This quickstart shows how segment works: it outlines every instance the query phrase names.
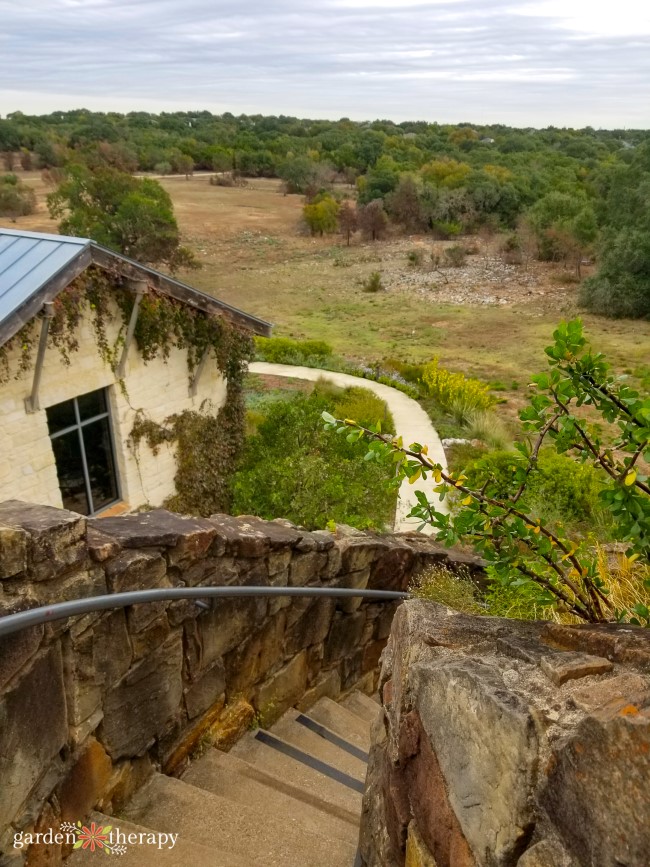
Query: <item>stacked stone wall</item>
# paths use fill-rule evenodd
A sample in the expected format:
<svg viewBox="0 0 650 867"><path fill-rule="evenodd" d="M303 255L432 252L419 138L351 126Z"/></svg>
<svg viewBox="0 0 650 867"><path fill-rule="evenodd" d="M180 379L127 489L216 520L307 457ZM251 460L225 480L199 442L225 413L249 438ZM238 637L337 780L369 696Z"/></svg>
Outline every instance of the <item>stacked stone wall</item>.
<svg viewBox="0 0 650 867"><path fill-rule="evenodd" d="M294 703L306 708L324 694L334 698L357 687L370 692L376 685L379 661L397 604L345 599L279 598L215 599L207 612L191 601L159 602L100 612L32 628L0 640L0 852L9 850L14 831L32 831L79 819L95 807L107 812L118 810L154 767L178 775L192 755L211 743L226 749L253 724L268 724ZM101 594L152 588L241 585L347 587L404 590L420 566L449 558L434 543L415 535L377 536L355 532L305 532L285 522L221 516L205 519L186 518L160 510L129 516L91 520L61 509L11 501L0 504L0 616L35 606Z"/></svg>
<svg viewBox="0 0 650 867"><path fill-rule="evenodd" d="M365 867L649 867L650 861L650 630L629 626L565 626L462 615L434 603L412 600L401 605L394 620L379 679L384 709L375 727L361 829L361 850Z"/></svg>

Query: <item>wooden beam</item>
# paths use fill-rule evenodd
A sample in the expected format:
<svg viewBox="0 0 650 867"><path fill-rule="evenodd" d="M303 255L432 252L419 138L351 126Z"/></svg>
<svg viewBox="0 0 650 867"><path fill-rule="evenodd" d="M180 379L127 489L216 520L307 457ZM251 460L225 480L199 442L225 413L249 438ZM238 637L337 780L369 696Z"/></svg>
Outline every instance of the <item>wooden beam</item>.
<svg viewBox="0 0 650 867"><path fill-rule="evenodd" d="M147 286L144 281L138 281L133 287L135 294L134 305L132 309L131 314L119 363L116 370L116 378L123 379L125 374L126 364L130 347L132 343L138 318L139 310L143 295L145 294Z"/></svg>
<svg viewBox="0 0 650 867"><path fill-rule="evenodd" d="M210 348L208 347L204 352L195 371L190 384L189 393L190 397L195 397L198 389L198 384L204 370L210 354Z"/></svg>
<svg viewBox="0 0 650 867"><path fill-rule="evenodd" d="M41 324L41 330L36 360L35 364L31 394L25 400L25 408L27 413L34 413L40 411L39 394L39 390L44 360L47 347L48 336L50 323L53 316L53 302L46 302L44 305L44 315Z"/></svg>
<svg viewBox="0 0 650 867"><path fill-rule="evenodd" d="M132 261L127 258L93 244L92 249L92 261L101 268L107 271L129 279L139 281L144 280L155 289L187 305L213 315L220 315L237 325L262 336L270 336L272 327L270 323L246 313L221 301L145 266Z"/></svg>

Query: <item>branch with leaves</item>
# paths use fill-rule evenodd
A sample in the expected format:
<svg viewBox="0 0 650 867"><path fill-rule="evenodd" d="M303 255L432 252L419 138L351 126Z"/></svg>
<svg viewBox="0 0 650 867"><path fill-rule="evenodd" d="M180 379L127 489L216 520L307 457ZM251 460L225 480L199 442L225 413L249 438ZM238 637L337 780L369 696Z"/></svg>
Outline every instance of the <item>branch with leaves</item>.
<svg viewBox="0 0 650 867"><path fill-rule="evenodd" d="M650 505L647 477L639 468L650 461L650 402L611 375L603 357L586 350L580 320L561 325L554 334L555 343L546 350L552 373L533 378L536 389L529 406L520 415L529 438L516 444L509 484L500 483L488 473L481 487L470 486L466 476L448 471L428 457L427 446L415 442L406 446L400 437L383 434L380 425L365 427L350 419L339 420L324 412L325 427L344 435L352 442L365 438L370 442L365 459L393 464L391 485L398 487L406 477L411 483L431 477L439 503L446 498L454 503L451 514L443 513L423 491L415 492L418 502L409 515L436 529L437 539L450 546L467 541L490 563L498 580L506 586L537 591L537 601L593 623L616 620L650 626L650 610L641 604L629 611L616 609L608 598L609 592L599 572L597 553L582 538L571 538L563 529L546 526L525 507L525 494L541 450L548 440L559 453L570 453L604 471L608 481L600 495L614 515L621 538L629 544L628 558L647 558L650 547ZM607 443L601 430L574 411L583 406L593 406L615 434Z"/></svg>

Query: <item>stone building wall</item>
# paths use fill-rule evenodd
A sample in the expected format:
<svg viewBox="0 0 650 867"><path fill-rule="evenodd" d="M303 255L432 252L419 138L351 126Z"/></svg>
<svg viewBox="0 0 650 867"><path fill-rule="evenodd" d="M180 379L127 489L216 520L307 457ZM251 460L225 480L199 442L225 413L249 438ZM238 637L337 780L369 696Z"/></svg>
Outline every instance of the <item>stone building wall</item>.
<svg viewBox="0 0 650 867"><path fill-rule="evenodd" d="M62 503L55 463L47 426L46 408L100 388L108 388L121 498L133 508L147 504L158 506L175 491L174 480L176 469L174 445L163 444L155 457L143 443L137 458L126 445L137 410L143 410L148 418L159 423L172 414L199 408L204 400L213 401L215 411L224 404L226 384L213 357L208 360L198 384L196 396L190 397L186 350L173 348L167 361L157 358L145 364L134 342L130 348L124 381L126 392L121 389L110 366L103 362L98 352L92 320L87 315L80 324L77 333L79 349L72 354L72 365L65 365L58 350L50 345L46 353L40 390L40 412L26 413L25 399L31 393L33 369L0 385L0 440L3 446L0 456L0 501L9 497L61 507ZM108 344L113 345L117 339L123 319L115 304L107 330ZM17 348L9 360L11 374L19 367Z"/></svg>
<svg viewBox="0 0 650 867"><path fill-rule="evenodd" d="M436 604L412 599L399 607L383 661L380 683L384 711L375 728L362 818L361 847L364 867L649 867L650 861L650 630L627 626L569 626L465 616Z"/></svg>
<svg viewBox="0 0 650 867"><path fill-rule="evenodd" d="M216 599L210 611L202 611L191 601L161 602L102 612L32 628L0 640L0 853L7 848L14 830L32 830L79 818L96 806L110 813L121 805L155 765L170 773L181 772L193 752L209 741L225 748L250 726L255 717L268 724L295 702L306 708L324 694L335 697L353 688L372 690L396 605L351 599ZM361 533L306 532L286 523L242 517L185 518L163 511L89 520L64 510L12 501L0 504L0 616L30 607L86 596L156 587L218 585L325 586L403 590L419 566L449 558L435 544L417 535L377 536Z"/></svg>

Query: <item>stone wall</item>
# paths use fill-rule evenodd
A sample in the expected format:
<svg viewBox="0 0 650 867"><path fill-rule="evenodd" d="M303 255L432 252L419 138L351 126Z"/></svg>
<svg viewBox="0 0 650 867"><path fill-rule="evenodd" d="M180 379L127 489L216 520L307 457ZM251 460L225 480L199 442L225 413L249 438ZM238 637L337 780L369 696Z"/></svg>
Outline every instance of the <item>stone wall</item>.
<svg viewBox="0 0 650 867"><path fill-rule="evenodd" d="M362 824L362 854L365 867L607 867L647 867L650 863L650 630L627 626L572 627L461 615L435 603L411 600L398 608L379 678L384 710L375 727Z"/></svg>
<svg viewBox="0 0 650 867"><path fill-rule="evenodd" d="M190 600L138 605L32 628L0 640L0 853L14 830L32 830L81 817L95 806L109 812L119 808L155 765L170 773L181 772L193 751L209 742L226 748L255 721L270 722L295 702L306 708L324 694L334 697L356 687L370 691L376 683L379 656L387 640L396 604L329 599L284 599L215 599L210 611L202 611ZM159 510L125 517L88 520L68 511L12 501L0 504L0 615L67 599L154 587L222 585L324 586L405 590L415 569L448 556L424 537L302 531L287 523L220 516L194 520Z"/></svg>
<svg viewBox="0 0 650 867"><path fill-rule="evenodd" d="M207 361L194 396L190 396L187 351L172 347L167 362L158 357L145 364L134 343L130 348L125 377L126 393L121 389L110 366L104 363L99 355L92 319L86 315L79 324L77 332L79 347L72 355L73 365L66 366L56 348L49 346L45 358L40 389L40 412L26 413L24 400L31 393L33 368L15 379L12 374L19 367L19 348L8 358L12 377L0 385L0 441L3 445L0 461L0 501L8 497L60 507L62 503L53 452L50 441L45 410L54 405L94 390L107 387L121 498L134 509L146 504L158 506L175 492L176 459L174 445L162 444L156 457L143 442L137 459L126 443L132 429L137 410L141 410L152 420L159 423L172 414L191 409L197 410L206 399L212 401L216 411L225 401L225 382L212 355ZM115 303L107 330L109 346L116 344L122 322L121 315Z"/></svg>

